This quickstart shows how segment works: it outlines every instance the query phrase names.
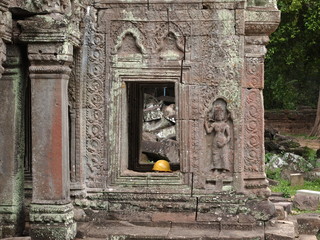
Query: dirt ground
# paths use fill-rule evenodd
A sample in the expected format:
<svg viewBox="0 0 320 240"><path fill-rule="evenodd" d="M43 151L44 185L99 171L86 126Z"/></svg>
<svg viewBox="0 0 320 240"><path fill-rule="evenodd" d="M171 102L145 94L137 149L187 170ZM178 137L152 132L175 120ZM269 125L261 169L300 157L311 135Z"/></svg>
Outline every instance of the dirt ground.
<svg viewBox="0 0 320 240"><path fill-rule="evenodd" d="M300 145L304 147L305 146L310 148L316 150L320 149L320 138L318 139L306 139L303 137L294 137L294 138Z"/></svg>

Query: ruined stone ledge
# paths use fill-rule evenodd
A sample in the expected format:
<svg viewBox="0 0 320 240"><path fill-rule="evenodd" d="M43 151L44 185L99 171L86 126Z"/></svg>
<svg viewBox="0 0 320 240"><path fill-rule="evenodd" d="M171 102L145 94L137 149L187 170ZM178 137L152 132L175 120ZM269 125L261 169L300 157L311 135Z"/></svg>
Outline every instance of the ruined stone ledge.
<svg viewBox="0 0 320 240"><path fill-rule="evenodd" d="M192 223L181 223L159 222L150 223L136 222L124 222L106 221L103 225L94 223L85 223L79 224L79 231L88 239L91 237L109 239L107 240L116 239L140 239L138 240L147 239L160 240L169 239L173 240L178 239L190 240L229 239L236 239L247 240L251 239L260 240L264 239L264 225L256 226L249 230L242 229L236 230L226 229L222 229L219 223L210 222Z"/></svg>
<svg viewBox="0 0 320 240"><path fill-rule="evenodd" d="M8 205L0 205L0 214L14 214L18 212L21 208L20 206Z"/></svg>
<svg viewBox="0 0 320 240"><path fill-rule="evenodd" d="M115 10L109 9L103 9L99 11L99 16L106 16L108 20L113 21L125 20L130 21L134 18L138 22L150 21L149 16L153 16L152 22L159 21L165 21L165 19L169 19L171 27L174 22L204 21L207 23L211 22L218 26L214 29L217 31L219 26L220 28L228 23L234 27L234 18L235 10L233 9L211 9L209 10L200 8L196 8L192 5L193 8L189 9L186 6L186 9L179 9L178 5L168 5L168 9L170 7L174 9L168 11L165 7L161 10L156 10L144 5L139 8L132 8L125 11L120 11L120 9ZM196 35L194 31L192 34L193 36L198 35L202 36L207 35L207 32L200 32L199 29L192 29L198 33ZM219 35L226 35L226 31L219 31ZM142 9L148 13L145 15L141 15L141 11ZM189 14L193 14L194 14L193 18L190 18ZM102 30L104 26L102 26L98 29ZM184 34L187 35L187 33ZM134 61L134 59L131 60ZM138 61L138 59L135 60Z"/></svg>
<svg viewBox="0 0 320 240"><path fill-rule="evenodd" d="M48 204L50 203L37 204L33 203L30 208L31 212L36 213L58 213L56 214L62 213L66 213L72 211L73 207L74 206L70 203L66 204L60 204L62 205L56 204Z"/></svg>
<svg viewBox="0 0 320 240"><path fill-rule="evenodd" d="M5 213L1 213L0 216L0 223L12 224L16 224L16 223L18 219L17 215L12 213L13 214Z"/></svg>
<svg viewBox="0 0 320 240"><path fill-rule="evenodd" d="M8 8L9 0L1 0L0 3L0 11L6 11Z"/></svg>
<svg viewBox="0 0 320 240"><path fill-rule="evenodd" d="M192 8L197 9L203 9L203 6L210 6L211 9L235 9L244 8L244 0L240 0L236 1L232 0L208 0L205 2L201 0L174 0L176 1L171 0L167 1L161 0L150 0L152 1L144 0L136 0L132 1L124 0L115 0L111 1L107 0L99 1L96 0L94 3L94 6L99 9L108 8L118 8L139 7L143 7L141 6L149 7L149 9L159 9L159 6L174 10L186 9L186 5L192 5Z"/></svg>
<svg viewBox="0 0 320 240"><path fill-rule="evenodd" d="M72 224L60 226L59 225L41 224L31 224L30 235L32 239L43 240L67 240L74 239L74 238L76 234L76 223L72 223Z"/></svg>
<svg viewBox="0 0 320 240"><path fill-rule="evenodd" d="M73 223L73 219L74 215L73 212L68 212L70 213L58 214L38 214L30 213L30 221L34 223L49 223L56 224L58 223L69 224Z"/></svg>
<svg viewBox="0 0 320 240"><path fill-rule="evenodd" d="M254 22L258 21L263 23L264 22L268 22L266 23L272 22L279 23L280 21L280 11L279 11L276 9L271 10L267 9L268 10L262 9L248 9L250 10L246 12L246 16L245 21L250 22Z"/></svg>
<svg viewBox="0 0 320 240"><path fill-rule="evenodd" d="M242 225L246 225L246 229L250 229L261 221L268 221L275 213L274 205L266 199L262 198L251 198L245 195L232 192L216 193L211 196L172 194L156 193L158 194L143 193L107 193L94 195L90 195L90 199L75 199L74 205L84 207L92 218L96 218L96 214L92 214L89 212L103 214L105 219L112 219L136 221L152 221L164 219L177 222L182 221L192 222L199 221L212 221L224 223L226 227L230 224L235 225L240 224L244 228ZM87 222L89 216L84 216Z"/></svg>

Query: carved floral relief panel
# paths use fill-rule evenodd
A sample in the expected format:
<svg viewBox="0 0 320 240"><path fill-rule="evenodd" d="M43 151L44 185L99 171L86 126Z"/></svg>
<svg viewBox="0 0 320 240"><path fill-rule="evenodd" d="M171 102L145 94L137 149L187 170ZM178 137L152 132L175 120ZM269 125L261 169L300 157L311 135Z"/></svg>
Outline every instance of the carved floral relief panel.
<svg viewBox="0 0 320 240"><path fill-rule="evenodd" d="M89 49L86 82L86 95L85 99L86 105L86 161L86 180L88 188L101 188L105 187L106 181L106 172L107 168L105 144L105 89L104 91L105 83L105 35L96 33L93 32L89 39L87 39Z"/></svg>
<svg viewBox="0 0 320 240"><path fill-rule="evenodd" d="M263 123L263 118L264 114L263 109L262 94L259 89L243 89L243 93L244 121L244 150L244 172L264 172L264 166L263 157L264 153L263 144L263 130L264 132Z"/></svg>
<svg viewBox="0 0 320 240"><path fill-rule="evenodd" d="M130 83L174 83L176 91L177 115L177 139L180 144L180 173L193 174L194 185L198 188L212 187L217 191L233 182L233 172L240 172L242 159L234 153L239 150L239 143L235 137L236 133L240 133L242 113L240 109L243 96L240 82L244 60L242 53L243 47L243 37L236 35L235 5L227 9L221 9L219 3L212 8L202 9L196 4L192 6L187 4L180 8L175 5L169 8L156 3L148 8L142 5L138 7L128 8L110 4L110 9L99 9L97 13L97 26L88 51L89 58L87 88L87 145L88 169L87 184L92 187L103 187L105 183L126 184L128 164L123 156L129 153L121 145L130 143L125 140L127 125L122 122L127 121L126 104L127 99L126 90ZM253 66L247 64L249 77L260 71ZM141 183L149 181L139 174L132 178ZM245 158L249 165L254 167L256 162L247 154ZM178 183L183 184L181 176L177 174L171 177ZM220 138L225 140L223 145L218 144ZM249 131L245 137L252 138ZM239 169L234 169L235 164ZM239 18L237 24L241 24Z"/></svg>

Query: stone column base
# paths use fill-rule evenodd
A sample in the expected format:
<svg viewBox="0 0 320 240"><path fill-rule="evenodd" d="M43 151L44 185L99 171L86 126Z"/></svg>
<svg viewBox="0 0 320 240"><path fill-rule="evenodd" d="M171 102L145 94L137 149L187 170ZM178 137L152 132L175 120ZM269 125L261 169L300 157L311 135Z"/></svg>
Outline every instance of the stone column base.
<svg viewBox="0 0 320 240"><path fill-rule="evenodd" d="M16 206L0 206L0 238L11 237L22 232L23 226L23 225L20 221L19 217L18 217L21 210L22 209Z"/></svg>
<svg viewBox="0 0 320 240"><path fill-rule="evenodd" d="M30 235L32 239L39 240L67 240L74 239L76 234L76 224L73 219L74 214L73 211L73 206L70 202L69 204L58 205L52 204L31 204L30 215Z"/></svg>

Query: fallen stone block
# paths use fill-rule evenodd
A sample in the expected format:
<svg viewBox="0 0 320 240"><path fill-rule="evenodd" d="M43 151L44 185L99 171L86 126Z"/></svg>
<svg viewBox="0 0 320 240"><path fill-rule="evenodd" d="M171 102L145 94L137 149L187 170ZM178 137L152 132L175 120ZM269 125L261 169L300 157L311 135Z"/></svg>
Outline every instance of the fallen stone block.
<svg viewBox="0 0 320 240"><path fill-rule="evenodd" d="M297 208L300 210L310 210L314 211L318 209L319 205L320 197L320 192L316 191L302 190L298 190L294 198L293 204L295 208Z"/></svg>
<svg viewBox="0 0 320 240"><path fill-rule="evenodd" d="M268 240L294 240L295 238L295 232L294 225L292 222L286 221L279 221L274 225L276 226L266 226L265 231L265 239Z"/></svg>
<svg viewBox="0 0 320 240"><path fill-rule="evenodd" d="M298 230L300 235L301 234L316 235L320 230L320 214L306 213L307 214L302 214L297 216Z"/></svg>
<svg viewBox="0 0 320 240"><path fill-rule="evenodd" d="M299 235L299 240L317 240L317 237L314 235Z"/></svg>
<svg viewBox="0 0 320 240"><path fill-rule="evenodd" d="M164 140L160 142L145 141L142 141L141 146L141 151L149 157L157 159L167 159L172 163L179 163L179 154L177 141L166 139Z"/></svg>
<svg viewBox="0 0 320 240"><path fill-rule="evenodd" d="M161 106L154 106L146 109L144 109L143 114L143 118L145 122L148 122L161 119L163 115L163 114L161 110Z"/></svg>
<svg viewBox="0 0 320 240"><path fill-rule="evenodd" d="M278 220L285 220L287 216L287 212L285 212L284 207L279 205L275 205L276 212L276 216Z"/></svg>
<svg viewBox="0 0 320 240"><path fill-rule="evenodd" d="M290 174L290 182L291 186L303 186L304 184L304 179L303 174L299 173L293 173L295 174Z"/></svg>
<svg viewBox="0 0 320 240"><path fill-rule="evenodd" d="M297 194L298 193L316 196L319 198L320 198L320 191L316 191L308 190L300 189L302 190L297 190Z"/></svg>
<svg viewBox="0 0 320 240"><path fill-rule="evenodd" d="M320 168L316 168L308 172L305 172L304 175L305 179L311 181L315 180L320 178ZM319 162L320 164L320 160L318 160Z"/></svg>
<svg viewBox="0 0 320 240"><path fill-rule="evenodd" d="M1 240L31 240L31 237L12 237L10 238L1 238Z"/></svg>
<svg viewBox="0 0 320 240"><path fill-rule="evenodd" d="M275 205L276 206L281 206L285 209L283 210L289 214L292 213L292 209L293 203L291 202L278 202L274 203Z"/></svg>

